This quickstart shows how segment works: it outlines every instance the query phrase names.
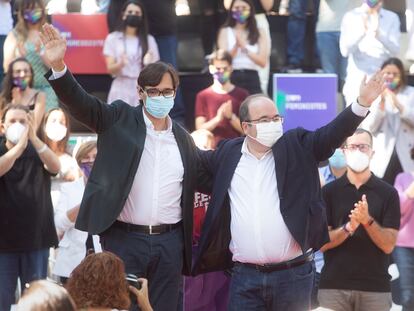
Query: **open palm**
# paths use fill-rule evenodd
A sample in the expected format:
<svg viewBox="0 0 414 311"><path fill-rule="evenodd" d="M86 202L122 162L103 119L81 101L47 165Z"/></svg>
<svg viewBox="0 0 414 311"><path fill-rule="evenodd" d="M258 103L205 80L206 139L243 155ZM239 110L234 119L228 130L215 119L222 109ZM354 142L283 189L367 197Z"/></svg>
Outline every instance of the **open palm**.
<svg viewBox="0 0 414 311"><path fill-rule="evenodd" d="M383 71L378 71L367 81L366 76L361 83L359 98L361 104L367 107L370 107L373 101L379 97L382 94L386 87Z"/></svg>
<svg viewBox="0 0 414 311"><path fill-rule="evenodd" d="M66 41L60 34L56 28L49 24L45 24L43 27L43 31L40 35L41 40L44 46L44 56L49 63L53 66L55 65L60 66L63 62L66 50Z"/></svg>

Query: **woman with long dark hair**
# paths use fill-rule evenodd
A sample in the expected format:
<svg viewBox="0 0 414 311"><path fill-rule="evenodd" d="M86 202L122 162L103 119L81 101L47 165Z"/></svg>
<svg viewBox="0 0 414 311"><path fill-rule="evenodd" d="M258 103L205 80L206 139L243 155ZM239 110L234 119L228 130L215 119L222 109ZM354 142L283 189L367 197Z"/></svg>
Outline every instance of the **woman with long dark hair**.
<svg viewBox="0 0 414 311"><path fill-rule="evenodd" d="M43 0L21 0L19 3L17 13L18 20L16 26L9 34L6 39L4 46L4 60L3 64L4 70L8 70L10 62L19 57L25 57L30 64L33 70L33 88L42 91L46 94L46 111L58 106L58 100L54 92L44 76L48 69L49 65L43 56L43 47L42 47L39 34L42 26L46 21L46 12Z"/></svg>
<svg viewBox="0 0 414 311"><path fill-rule="evenodd" d="M38 90L33 89L33 70L29 62L24 58L21 57L14 60L9 64L6 76L3 80L2 89L0 96L0 112L5 108L7 104L20 104L26 106L34 112L34 118L35 130L37 130L45 112L45 107L46 97L44 93Z"/></svg>
<svg viewBox="0 0 414 311"><path fill-rule="evenodd" d="M371 163L371 170L379 177L393 186L397 174L401 172L410 172L414 171L414 162L410 156L410 152L414 135L414 87L408 86L403 64L399 58L389 58L382 64L381 68L387 83L387 88L382 94L380 98L370 109L371 112L362 124L367 129L372 133L375 150Z"/></svg>
<svg viewBox="0 0 414 311"><path fill-rule="evenodd" d="M108 97L107 102L110 103L116 100L122 100L132 106L138 105L139 99L137 89L137 79L143 67L148 64L159 60L159 51L155 40L152 36L148 34L147 18L145 9L141 2L137 0L129 0L124 4L120 18L121 22L119 23L118 30L109 34L105 41L103 52L105 56L108 73L114 77Z"/></svg>
<svg viewBox="0 0 414 311"><path fill-rule="evenodd" d="M257 68L266 66L269 58L269 49L267 41L262 29L258 29L255 17L255 10L251 0L233 0L231 4L227 19L224 25L219 32L217 45L219 49L228 50L233 58L233 70L231 81L236 85L249 91L250 94L261 93L260 81Z"/></svg>

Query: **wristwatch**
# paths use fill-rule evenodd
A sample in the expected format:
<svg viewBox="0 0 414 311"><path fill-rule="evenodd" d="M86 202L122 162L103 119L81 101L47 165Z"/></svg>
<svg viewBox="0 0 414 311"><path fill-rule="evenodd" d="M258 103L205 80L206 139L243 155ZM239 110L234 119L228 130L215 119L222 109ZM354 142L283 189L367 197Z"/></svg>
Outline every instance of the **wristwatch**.
<svg viewBox="0 0 414 311"><path fill-rule="evenodd" d="M344 230L348 235L348 237L352 236L354 233L354 231L352 231L347 228L348 222L346 223L342 226L342 230Z"/></svg>

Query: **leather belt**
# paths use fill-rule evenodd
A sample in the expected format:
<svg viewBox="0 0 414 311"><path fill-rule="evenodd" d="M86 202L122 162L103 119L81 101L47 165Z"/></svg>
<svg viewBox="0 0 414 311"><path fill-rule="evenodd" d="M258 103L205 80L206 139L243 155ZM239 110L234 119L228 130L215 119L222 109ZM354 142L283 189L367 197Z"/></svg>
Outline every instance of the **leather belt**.
<svg viewBox="0 0 414 311"><path fill-rule="evenodd" d="M113 227L117 228L122 229L128 232L137 232L144 233L152 235L166 233L171 231L181 226L182 225L182 221L179 222L175 224L171 224L151 225L148 226L144 225L139 225L127 223L116 220L113 225Z"/></svg>
<svg viewBox="0 0 414 311"><path fill-rule="evenodd" d="M236 264L238 264L252 268L256 269L257 271L267 273L277 271L284 270L299 266L308 262L312 261L314 257L313 252L309 252L305 254L288 261L279 263L263 264L264 265L258 264L236 262Z"/></svg>

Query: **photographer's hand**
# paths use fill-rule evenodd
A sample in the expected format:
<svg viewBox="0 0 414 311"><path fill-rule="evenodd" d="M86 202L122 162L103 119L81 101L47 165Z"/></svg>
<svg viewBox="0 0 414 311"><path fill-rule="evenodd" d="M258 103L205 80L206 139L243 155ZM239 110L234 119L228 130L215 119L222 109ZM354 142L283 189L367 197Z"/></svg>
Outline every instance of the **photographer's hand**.
<svg viewBox="0 0 414 311"><path fill-rule="evenodd" d="M153 311L153 310L149 301L148 292L148 283L147 279L143 278L139 278L138 280L141 284L141 289L139 290L133 286L129 286L129 290L136 295L138 303L139 306L142 311Z"/></svg>

